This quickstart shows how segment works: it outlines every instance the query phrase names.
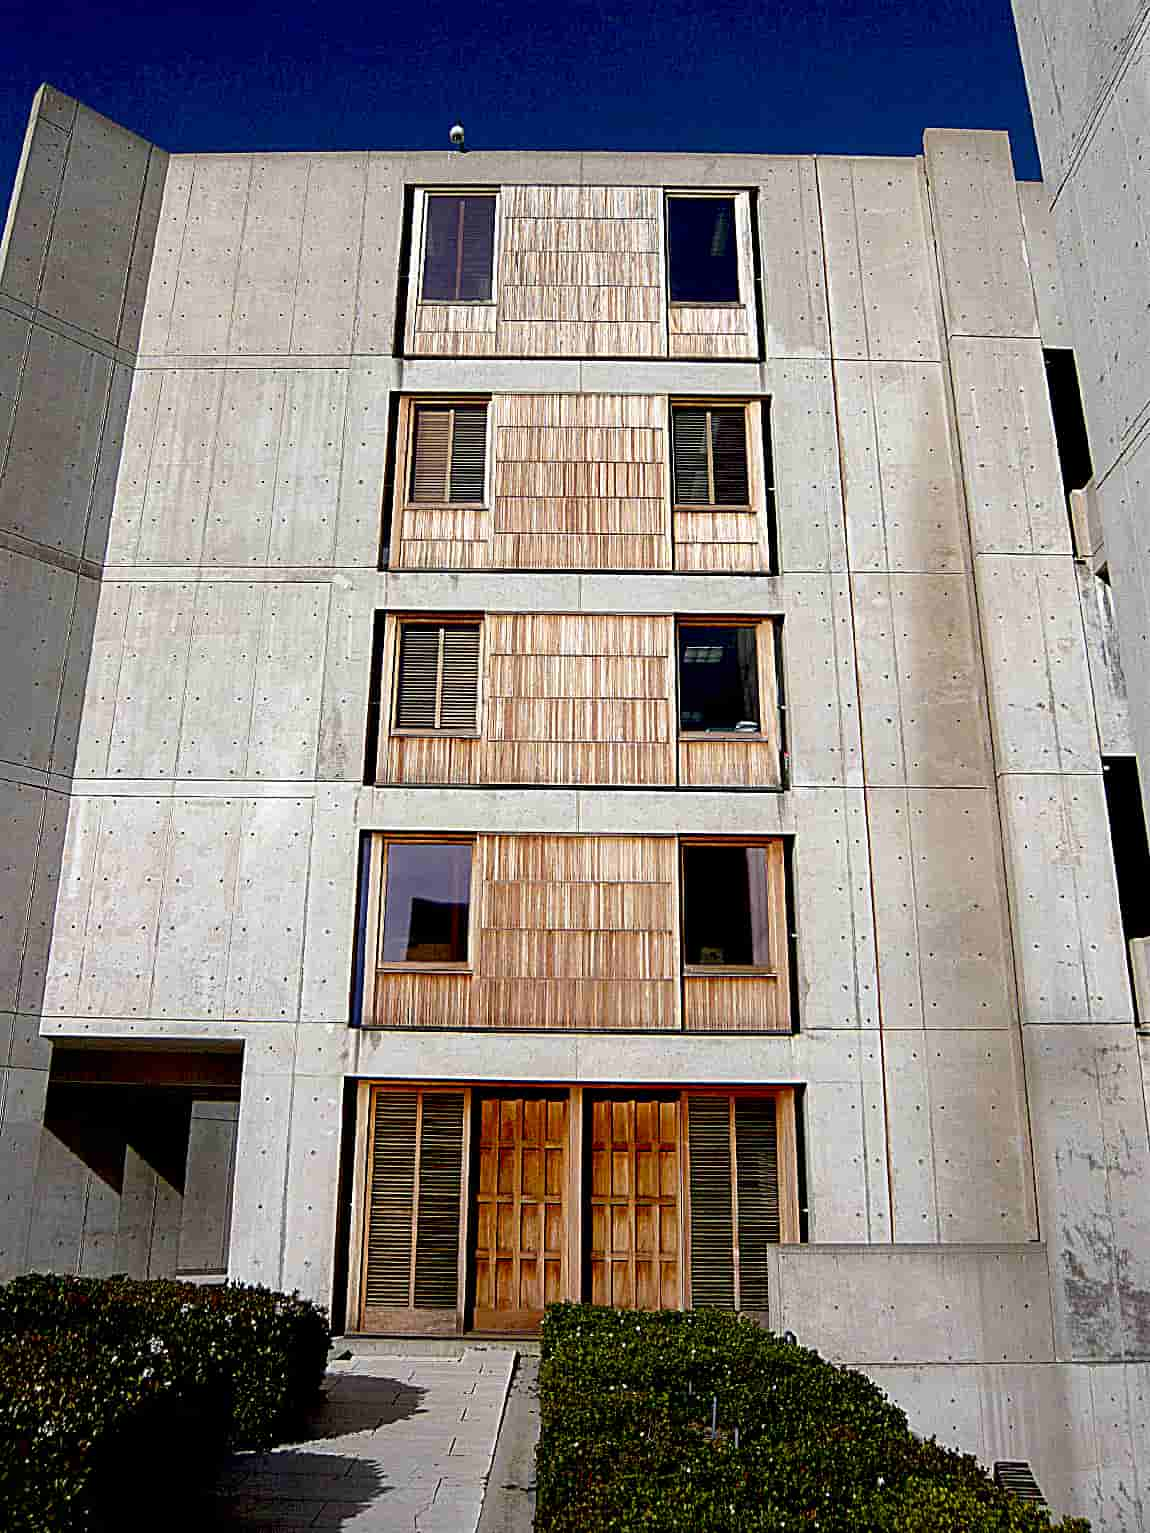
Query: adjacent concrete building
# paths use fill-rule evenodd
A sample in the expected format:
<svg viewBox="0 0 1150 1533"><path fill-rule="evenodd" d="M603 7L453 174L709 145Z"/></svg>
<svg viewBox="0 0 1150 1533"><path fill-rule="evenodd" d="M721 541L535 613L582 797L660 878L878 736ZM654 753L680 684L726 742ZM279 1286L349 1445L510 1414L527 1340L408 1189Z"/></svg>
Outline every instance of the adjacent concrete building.
<svg viewBox="0 0 1150 1533"><path fill-rule="evenodd" d="M0 261L2 654L0 972L7 1044L2 1129L4 1270L230 1274L315 1295L349 1331L529 1330L548 1297L738 1306L873 1374L926 1430L986 1460L1029 1459L1051 1503L1117 1529L1143 1527L1150 1386L1150 1145L1102 769L1108 731L1127 728L1108 612L1076 567L1044 354L1068 345L1064 304L1043 188L1016 184L1003 135L929 131L921 159L400 153L169 156L47 87L37 96Z"/></svg>

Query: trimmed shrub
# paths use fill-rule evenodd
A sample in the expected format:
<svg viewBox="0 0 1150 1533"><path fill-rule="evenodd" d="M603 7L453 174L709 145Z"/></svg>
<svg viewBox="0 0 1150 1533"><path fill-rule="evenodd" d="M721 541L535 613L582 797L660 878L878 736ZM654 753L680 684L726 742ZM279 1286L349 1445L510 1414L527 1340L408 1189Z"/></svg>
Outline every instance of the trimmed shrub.
<svg viewBox="0 0 1150 1533"><path fill-rule="evenodd" d="M140 1281L119 1277L104 1280L44 1275L19 1277L0 1289L0 1338L27 1332L73 1331L97 1345L148 1344L157 1339L167 1348L175 1373L190 1386L209 1389L227 1402L230 1447L265 1448L292 1430L319 1394L330 1344L330 1331L324 1313L310 1301L245 1284L201 1285L161 1280Z"/></svg>
<svg viewBox="0 0 1150 1533"><path fill-rule="evenodd" d="M1046 1513L998 1489L974 1459L913 1437L903 1412L862 1374L826 1363L814 1352L782 1341L747 1318L714 1310L634 1312L557 1304L545 1314L540 1382L541 1433L537 1456L537 1533L634 1533L681 1529L696 1533L813 1528L829 1533L1037 1533L1055 1526L1063 1533L1089 1533L1088 1523L1073 1518L1053 1526Z"/></svg>
<svg viewBox="0 0 1150 1533"><path fill-rule="evenodd" d="M217 1391L182 1377L162 1341L95 1344L89 1336L71 1330L47 1335L32 1331L0 1340L0 1502L4 1509L4 1527L15 1533L44 1533L132 1526L132 1505L151 1514L172 1494L172 1475L184 1475L194 1465L196 1477L212 1475L224 1451L229 1416Z"/></svg>

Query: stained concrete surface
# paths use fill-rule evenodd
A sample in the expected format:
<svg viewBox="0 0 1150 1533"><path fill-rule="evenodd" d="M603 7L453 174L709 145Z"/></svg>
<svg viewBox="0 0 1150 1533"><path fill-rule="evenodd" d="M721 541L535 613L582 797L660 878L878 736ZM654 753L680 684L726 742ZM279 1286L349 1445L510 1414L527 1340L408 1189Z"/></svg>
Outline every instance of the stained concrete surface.
<svg viewBox="0 0 1150 1533"><path fill-rule="evenodd" d="M353 1530L357 1533L475 1533L516 1356L513 1348L465 1348L459 1356L362 1354L330 1364L324 1402L314 1416L309 1439L260 1454L238 1454L222 1474L219 1491L197 1525L214 1533L275 1533L279 1530L306 1528Z"/></svg>

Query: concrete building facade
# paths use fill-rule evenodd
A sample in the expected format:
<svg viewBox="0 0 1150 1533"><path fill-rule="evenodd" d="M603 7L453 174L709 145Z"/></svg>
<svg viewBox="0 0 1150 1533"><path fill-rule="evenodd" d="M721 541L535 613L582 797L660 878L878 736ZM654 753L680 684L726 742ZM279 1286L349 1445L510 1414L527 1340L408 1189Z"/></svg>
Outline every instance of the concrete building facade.
<svg viewBox="0 0 1150 1533"><path fill-rule="evenodd" d="M0 558L3 562L2 883L4 1269L219 1273L312 1294L349 1330L438 1333L529 1328L547 1297L737 1305L879 1379L922 1429L989 1461L1028 1458L1052 1504L1120 1529L1144 1527L1150 1399L1150 1143L1102 770L1106 729L1126 727L1108 614L1076 567L1043 352L1069 344L1046 192L1016 182L1003 135L928 131L920 159L394 153L169 156L47 87L37 95L0 260Z"/></svg>

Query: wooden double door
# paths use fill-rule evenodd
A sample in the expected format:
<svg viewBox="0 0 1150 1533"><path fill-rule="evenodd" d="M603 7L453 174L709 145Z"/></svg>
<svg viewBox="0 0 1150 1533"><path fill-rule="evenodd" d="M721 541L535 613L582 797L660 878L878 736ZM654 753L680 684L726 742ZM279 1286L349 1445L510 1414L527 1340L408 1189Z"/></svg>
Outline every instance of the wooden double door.
<svg viewBox="0 0 1150 1533"><path fill-rule="evenodd" d="M766 1310L765 1245L797 1237L797 1211L791 1178L780 1172L780 1142L793 1142L794 1103L792 1093L590 1092L572 1089L380 1088L371 1090L358 1311L362 1330L525 1332L536 1328L548 1303L577 1298L622 1308L675 1308L698 1303Z"/></svg>

